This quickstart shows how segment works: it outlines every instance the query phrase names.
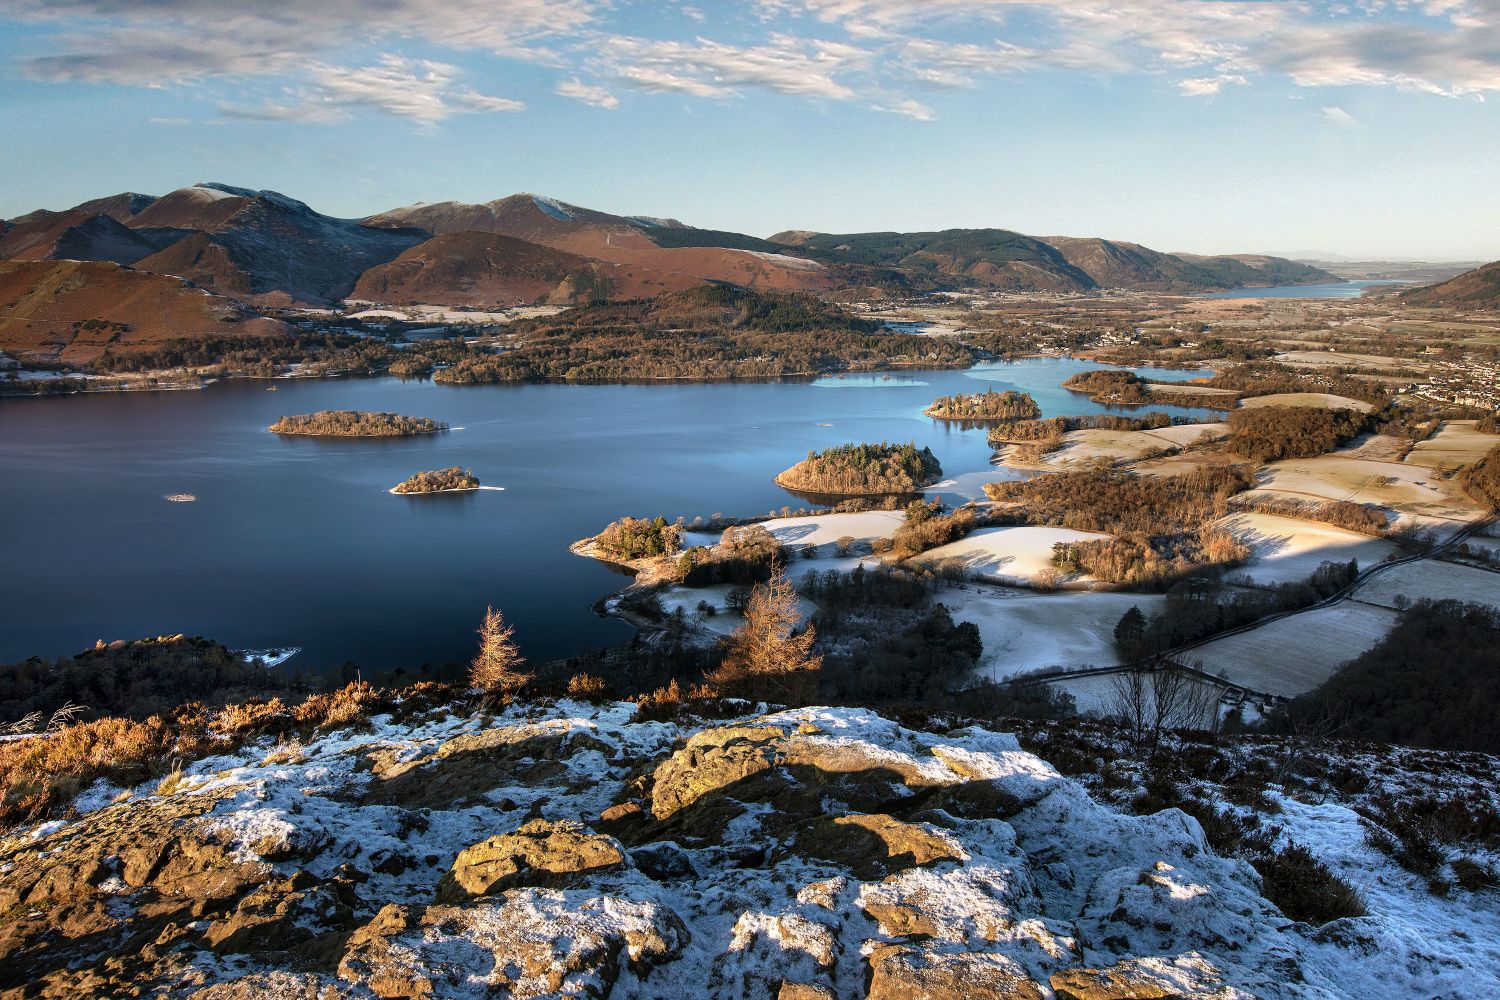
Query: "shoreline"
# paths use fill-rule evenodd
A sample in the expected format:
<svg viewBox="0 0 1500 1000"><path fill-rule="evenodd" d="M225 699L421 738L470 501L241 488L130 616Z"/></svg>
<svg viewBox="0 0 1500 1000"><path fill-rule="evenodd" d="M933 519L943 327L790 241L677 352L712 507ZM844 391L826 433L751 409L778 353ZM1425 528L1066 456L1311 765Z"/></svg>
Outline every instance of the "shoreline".
<svg viewBox="0 0 1500 1000"><path fill-rule="evenodd" d="M419 496L450 493L462 493L484 491L505 491L505 487L480 485L469 487L456 487L437 490L414 491L401 491L396 486L385 491L392 495L403 496Z"/></svg>

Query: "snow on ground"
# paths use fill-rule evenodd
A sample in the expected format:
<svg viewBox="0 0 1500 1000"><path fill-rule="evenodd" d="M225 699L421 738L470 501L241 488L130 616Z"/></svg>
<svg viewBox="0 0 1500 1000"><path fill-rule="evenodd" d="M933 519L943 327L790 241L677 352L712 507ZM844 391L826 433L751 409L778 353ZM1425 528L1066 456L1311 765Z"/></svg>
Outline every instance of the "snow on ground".
<svg viewBox="0 0 1500 1000"><path fill-rule="evenodd" d="M1354 558L1363 570L1401 552L1395 545L1385 540L1310 520L1253 512L1240 512L1218 520L1212 526L1226 530L1253 549L1254 555L1248 563L1232 571L1233 575L1248 577L1253 584L1262 586L1306 580L1324 561L1347 562Z"/></svg>
<svg viewBox="0 0 1500 1000"><path fill-rule="evenodd" d="M1195 384L1191 382L1184 383L1152 383L1148 384L1149 391L1154 394L1167 395L1181 395L1186 394L1206 396L1231 396L1235 394L1234 390L1225 389Z"/></svg>
<svg viewBox="0 0 1500 1000"><path fill-rule="evenodd" d="M1045 461L1048 466L1063 467L1084 465L1101 459L1109 461L1137 461L1153 451L1178 449L1205 437L1209 440L1217 440L1227 436L1227 423L1206 423L1169 427L1147 431L1122 431L1102 429L1085 429L1066 433L1063 447L1046 455Z"/></svg>
<svg viewBox="0 0 1500 1000"><path fill-rule="evenodd" d="M873 979L887 976L885 995L974 995L1050 996L1049 976L1124 962L1157 982L1129 994L1247 1000L1495 996L1500 989L1500 913L1483 898L1461 893L1443 900L1368 847L1358 816L1345 807L1281 797L1274 822L1363 891L1371 914L1315 928L1289 921L1260 894L1260 879L1246 861L1218 857L1197 821L1175 808L1137 817L1105 804L1008 735L973 726L939 734L906 729L866 710L810 707L732 722L642 722L628 702L594 706L565 701L515 703L496 716L437 713L398 725L386 715L297 743L259 746L190 763L163 796L156 781L134 789L116 812L166 798L206 811L206 824L252 863L325 883L352 869L358 935L324 934L346 961L311 965L297 996L422 984L423 996L584 995L639 1000L692 993L705 999L793 994L781 984L818 984L822 996L864 996ZM603 810L633 800L646 812L612 830L623 838L621 863L572 875L563 889L527 885L442 907L429 906L440 879L463 849L538 818L606 829ZM184 932L174 944L206 982L240 979L263 963L284 968L286 952L271 948L216 962L202 936ZM92 815L33 828L25 850L46 855L99 820ZM921 982L899 977L901 956L941 973ZM310 911L300 918L317 934L338 914ZM404 903L411 918L371 917L388 902ZM994 986L999 970L1023 980Z"/></svg>
<svg viewBox="0 0 1500 1000"><path fill-rule="evenodd" d="M904 522L904 511L877 511L837 513L799 517L775 518L758 523L774 535L782 545L797 548L809 545L818 547L820 555L831 554L838 539L848 536L865 545L875 538L891 538ZM721 533L687 531L682 534L682 544L685 548L699 545L711 547L719 543Z"/></svg>
<svg viewBox="0 0 1500 1000"><path fill-rule="evenodd" d="M825 266L820 262L806 258L771 252L747 250L740 249L739 252L791 270L813 272L825 271Z"/></svg>
<svg viewBox="0 0 1500 1000"><path fill-rule="evenodd" d="M976 672L985 677L1000 680L1038 669L1112 665L1120 660L1112 631L1128 608L1137 606L1148 617L1159 612L1166 599L1160 595L1101 592L1070 592L1043 594L1016 589L971 584L942 591L933 600L947 606L955 621L973 622L979 629L984 649Z"/></svg>
<svg viewBox="0 0 1500 1000"><path fill-rule="evenodd" d="M958 561L969 576L1011 583L1030 584L1042 573L1055 570L1051 562L1054 544L1107 539L1107 534L1052 527L1019 526L977 529L964 538L913 557L911 561L931 566Z"/></svg>
<svg viewBox="0 0 1500 1000"><path fill-rule="evenodd" d="M1304 953L1303 967L1311 983L1326 984L1340 996L1363 998L1392 997L1426 997L1459 998L1500 996L1500 909L1489 899L1462 891L1443 896L1432 894L1424 880L1406 871L1369 845L1359 814L1339 803L1308 803L1273 792L1273 800L1281 807L1275 820L1284 830L1281 841L1300 844L1362 894L1368 916L1336 922L1315 935ZM1367 961L1349 962L1351 953L1365 953Z"/></svg>
<svg viewBox="0 0 1500 1000"><path fill-rule="evenodd" d="M1243 399L1240 405L1244 407L1285 406L1294 407L1317 407L1335 409L1351 409L1366 413L1370 412L1374 409L1373 404L1359 400L1334 394L1310 392L1300 393L1279 393Z"/></svg>
<svg viewBox="0 0 1500 1000"><path fill-rule="evenodd" d="M1480 460L1491 450L1500 446L1500 436L1479 431L1475 428L1476 421L1449 421L1430 439L1417 443L1404 460L1408 464L1433 468L1454 469L1472 464Z"/></svg>
<svg viewBox="0 0 1500 1000"><path fill-rule="evenodd" d="M1093 674L1085 676L1049 681L1050 686L1071 695L1074 699L1076 708L1080 713L1100 717L1108 717L1116 713L1118 684L1123 674ZM1221 709L1220 699L1226 686L1190 679L1189 683L1202 690L1201 696L1204 714L1198 723L1207 728ZM1154 704L1148 684L1145 690L1148 705Z"/></svg>
<svg viewBox="0 0 1500 1000"><path fill-rule="evenodd" d="M1335 453L1270 463L1262 469L1260 486L1245 496L1279 496L1348 501L1383 506L1401 515L1404 523L1414 523L1449 534L1463 523L1477 519L1484 512L1461 490L1456 480L1446 479L1419 465L1358 459Z"/></svg>
<svg viewBox="0 0 1500 1000"><path fill-rule="evenodd" d="M1296 350L1277 355L1275 360L1296 367L1321 368L1326 367L1406 368L1412 366L1412 360L1395 357L1321 350Z"/></svg>
<svg viewBox="0 0 1500 1000"><path fill-rule="evenodd" d="M1352 596L1357 601L1395 608L1397 596L1403 596L1411 603L1421 599L1435 600L1453 598L1461 601L1487 603L1500 609L1500 573L1431 559L1426 559L1389 569L1376 575L1356 589Z"/></svg>
<svg viewBox="0 0 1500 1000"><path fill-rule="evenodd" d="M1289 697L1311 690L1334 673L1341 665L1379 643L1398 618L1395 611L1346 599L1331 606L1298 613L1187 651L1181 658L1211 674L1224 676L1232 683L1257 692Z"/></svg>

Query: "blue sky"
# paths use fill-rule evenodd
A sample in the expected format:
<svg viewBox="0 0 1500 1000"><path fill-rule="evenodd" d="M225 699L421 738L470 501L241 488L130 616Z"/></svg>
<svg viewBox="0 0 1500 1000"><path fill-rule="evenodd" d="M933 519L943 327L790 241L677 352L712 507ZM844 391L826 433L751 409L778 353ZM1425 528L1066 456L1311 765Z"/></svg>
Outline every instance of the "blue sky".
<svg viewBox="0 0 1500 1000"><path fill-rule="evenodd" d="M737 3L600 0L262 0L232 5L191 0L0 0L0 107L7 109L0 151L0 217L124 190L158 193L207 179L283 191L333 215L358 216L419 200L483 201L525 189L611 212L675 216L697 225L765 235L786 228L844 231L995 226L1041 235L1096 235L1197 252L1328 250L1352 255L1500 259L1500 0L1366 0L1326 3L1173 0L1022 3L997 0L746 0Z"/></svg>

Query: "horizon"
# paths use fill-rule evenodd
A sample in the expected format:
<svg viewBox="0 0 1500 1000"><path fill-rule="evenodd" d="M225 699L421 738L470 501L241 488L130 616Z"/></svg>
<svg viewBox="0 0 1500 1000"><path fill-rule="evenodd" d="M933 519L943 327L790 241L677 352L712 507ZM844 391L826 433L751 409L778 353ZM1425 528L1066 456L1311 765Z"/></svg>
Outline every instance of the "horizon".
<svg viewBox="0 0 1500 1000"><path fill-rule="evenodd" d="M326 214L353 219L419 201L481 202L526 190L613 214L671 216L694 226L763 235L794 228L837 233L997 228L1039 236L1098 236L1169 252L1265 254L1302 246L1363 260L1467 261L1500 259L1500 204L1484 164L1500 162L1500 134L1488 96L1500 90L1498 0L1373 1L1359 5L1136 2L1122 5L890 0L761 0L757 3L611 7L593 0L507 0L501 4L340 1L328 12L275 3L226 17L199 0L127 8L107 0L0 0L0 95L11 110L0 218L65 207L127 189L159 194L209 177L287 194Z"/></svg>

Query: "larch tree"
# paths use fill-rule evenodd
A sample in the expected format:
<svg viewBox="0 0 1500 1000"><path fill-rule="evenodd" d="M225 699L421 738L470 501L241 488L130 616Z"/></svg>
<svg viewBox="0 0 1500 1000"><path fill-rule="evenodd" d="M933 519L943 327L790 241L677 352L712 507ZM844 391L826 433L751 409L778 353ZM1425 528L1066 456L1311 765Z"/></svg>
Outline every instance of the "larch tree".
<svg viewBox="0 0 1500 1000"><path fill-rule="evenodd" d="M469 675L471 685L489 694L512 694L529 682L533 675L522 670L525 661L513 639L514 628L505 622L500 611L488 606L484 620L478 631L480 638L478 654L472 662Z"/></svg>
<svg viewBox="0 0 1500 1000"><path fill-rule="evenodd" d="M745 624L726 640L726 651L722 664L707 677L715 688L727 695L794 705L811 703L817 695L818 677L823 657L812 652L817 633L811 624L798 631L801 618L796 591L779 563L774 566L771 578L753 588L744 610Z"/></svg>

